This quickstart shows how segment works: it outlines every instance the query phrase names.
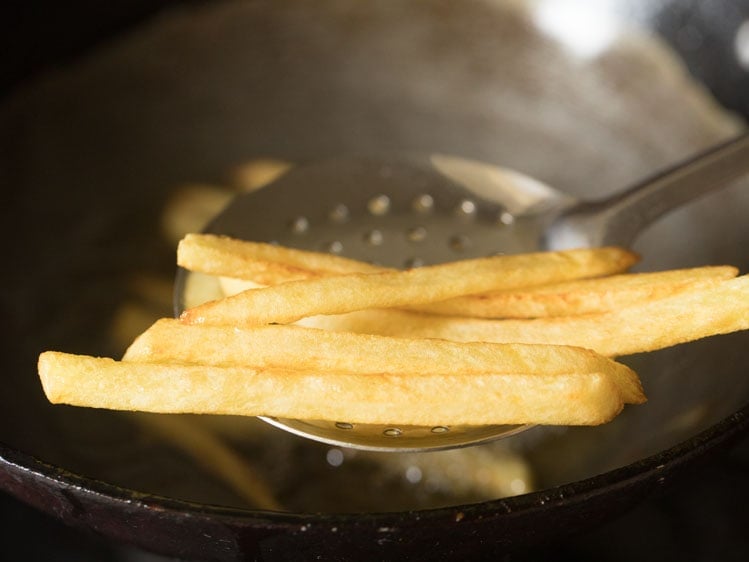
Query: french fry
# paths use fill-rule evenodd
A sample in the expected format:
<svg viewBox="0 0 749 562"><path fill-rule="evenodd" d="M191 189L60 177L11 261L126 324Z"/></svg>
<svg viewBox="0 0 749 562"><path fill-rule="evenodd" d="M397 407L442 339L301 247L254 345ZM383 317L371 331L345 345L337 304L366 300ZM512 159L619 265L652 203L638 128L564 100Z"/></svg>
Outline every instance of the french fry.
<svg viewBox="0 0 749 562"><path fill-rule="evenodd" d="M586 347L606 356L615 357L656 350L712 336L749 329L749 274L735 278L705 285L667 297L653 300L605 313L580 316L518 320L492 320L430 315L398 310L369 310L338 316L308 318L301 322L305 325L327 329L415 338L440 338L457 341L509 342L566 345Z"/></svg>
<svg viewBox="0 0 749 562"><path fill-rule="evenodd" d="M245 326L293 322L308 316L324 314L339 314L363 309L401 307L442 301L459 296L520 287L533 286L587 277L592 277L626 269L636 260L635 254L620 248L598 248L489 257L424 267L405 271L390 271L367 274L351 274L292 281L261 289L252 290L186 310L182 316L183 321L196 324L226 324Z"/></svg>
<svg viewBox="0 0 749 562"><path fill-rule="evenodd" d="M329 275L353 273L374 273L385 269L367 263L331 254L301 250L270 244L240 240L228 237L208 234L188 234L179 242L177 250L177 264L186 269L219 277L223 276L249 280L262 285L271 285L292 280L315 278Z"/></svg>
<svg viewBox="0 0 749 562"><path fill-rule="evenodd" d="M480 318L535 318L580 315L612 311L645 301L661 298L696 287L735 277L739 270L732 266L706 266L693 268L641 273L630 273L523 288L459 297L440 302L404 308L434 314ZM251 281L221 276L218 281L225 296L232 296L249 289L260 288L264 286Z"/></svg>
<svg viewBox="0 0 749 562"><path fill-rule="evenodd" d="M160 319L136 339L123 357L123 361L201 364L224 367L288 368L322 372L334 372L376 375L380 374L443 375L510 374L565 375L573 371L579 373L607 373L615 380L626 403L641 403L645 399L637 376L631 369L586 349L564 346L480 343L459 343L430 339L408 339L335 332L296 326L268 326L244 329L186 325L174 319Z"/></svg>
<svg viewBox="0 0 749 562"><path fill-rule="evenodd" d="M332 255L208 235L187 235L178 246L178 264L200 274L232 295L188 308L179 319L160 319L132 342L122 361L54 352L41 353L38 366L43 388L51 403L154 412L205 413L402 425L465 425L524 424L594 425L610 421L627 404L639 404L646 400L637 374L611 357L651 351L715 335L749 329L749 276L736 277L738 270L728 265L617 276L636 262L638 256L622 248L599 248L481 258L400 271Z"/></svg>
<svg viewBox="0 0 749 562"><path fill-rule="evenodd" d="M686 290L732 278L738 274L738 269L731 266L707 266L694 268L652 272L621 274L552 284L524 289L517 289L458 298L412 308L429 313L480 318L534 318L584 315L619 310L646 301L667 297Z"/></svg>
<svg viewBox="0 0 749 562"><path fill-rule="evenodd" d="M158 363L119 362L109 359L46 351L40 355L38 368L44 390L50 402L100 408L168 413L203 413L333 420L361 423L424 425L540 424L595 425L609 421L621 411L624 402L618 385L609 374L572 372L564 375L485 374L467 377L463 375L397 374L366 375L267 368L227 367Z"/></svg>

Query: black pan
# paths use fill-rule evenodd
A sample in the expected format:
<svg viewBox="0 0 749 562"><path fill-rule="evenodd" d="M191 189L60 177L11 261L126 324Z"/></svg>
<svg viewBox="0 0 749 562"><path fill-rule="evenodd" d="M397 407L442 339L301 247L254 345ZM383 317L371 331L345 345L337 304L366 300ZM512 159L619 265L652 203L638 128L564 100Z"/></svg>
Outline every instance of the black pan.
<svg viewBox="0 0 749 562"><path fill-rule="evenodd" d="M158 417L51 406L44 399L35 372L36 356L45 349L118 356L132 327L171 312L168 291L174 272L174 238L179 227L163 221L192 192L208 207L248 180L247 164L266 159L295 163L345 154L384 151L428 151L454 154L512 167L579 196L601 196L624 187L674 161L735 133L749 111L749 79L743 62L749 5L743 2L610 2L605 11L577 10L577 3L538 3L534 18L515 2L466 2L356 3L328 1L309 6L303 2L224 2L151 5L124 2L106 16L69 5L52 26L40 23L30 9L9 30L0 119L0 173L4 251L2 310L8 328L1 342L4 390L0 395L0 487L13 496L69 524L118 542L185 559L468 558L504 554L588 529L625 512L745 438L749 423L747 334L736 334L625 359L641 373L650 403L626 410L614 423L597 428L536 431L450 456L417 458L340 452L287 435L253 420L177 417L178 430L165 428ZM643 235L634 248L645 256L642 269L729 262L749 271L748 189L744 183L670 216ZM220 461L201 450L196 458L181 440L187 430L209 436L252 468L283 509L261 509L214 470ZM503 491L485 484L487 465L498 480L516 470L522 485ZM445 476L439 486L430 477Z"/></svg>

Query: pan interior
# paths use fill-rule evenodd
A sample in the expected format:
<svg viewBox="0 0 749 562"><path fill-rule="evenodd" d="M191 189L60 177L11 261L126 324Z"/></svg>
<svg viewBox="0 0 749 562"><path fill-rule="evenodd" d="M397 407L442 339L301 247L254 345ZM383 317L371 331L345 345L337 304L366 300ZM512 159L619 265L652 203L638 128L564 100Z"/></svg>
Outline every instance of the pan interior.
<svg viewBox="0 0 749 562"><path fill-rule="evenodd" d="M184 232L201 230L235 194L261 186L268 174L288 166L345 155L418 152L453 155L513 168L577 197L602 198L664 166L732 135L741 125L737 118L717 106L664 44L631 26L618 28L598 51L581 53L539 25L531 3L470 2L470 9L450 2L354 4L331 0L309 6L305 3L220 2L174 9L101 47L97 52L24 85L0 106L0 184L12 187L2 210L9 268L4 274L3 311L14 340L2 339L3 377L13 392L0 392L0 440L68 470L143 492L206 503L240 507L271 507L293 512L359 512L421 509L512 496L604 473L675 445L737 410L749 397L745 333L716 338L624 360L640 373L650 402L627 410L615 422L596 428L535 428L509 439L459 450L419 454L345 450L333 444L313 443L252 419L205 416L156 416L51 406L44 401L35 371L37 354L45 348L118 357L132 337L160 316L171 316L175 244ZM647 231L634 248L643 255L642 270L730 262L747 271L749 189L740 185L674 213ZM323 235L330 250L355 243ZM294 212L289 227L304 231L302 215ZM379 249L357 233L356 244Z"/></svg>

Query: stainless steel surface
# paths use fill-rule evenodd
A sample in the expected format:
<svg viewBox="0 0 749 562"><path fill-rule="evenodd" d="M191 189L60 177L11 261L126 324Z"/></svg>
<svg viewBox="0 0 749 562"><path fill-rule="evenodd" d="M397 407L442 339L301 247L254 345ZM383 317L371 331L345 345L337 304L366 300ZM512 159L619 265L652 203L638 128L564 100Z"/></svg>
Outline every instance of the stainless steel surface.
<svg viewBox="0 0 749 562"><path fill-rule="evenodd" d="M570 207L555 219L543 235L541 242L545 248L554 249L611 245L629 246L645 228L668 213L696 199L726 186L749 173L749 135L745 134L694 157L622 193L600 201L578 203Z"/></svg>
<svg viewBox="0 0 749 562"><path fill-rule="evenodd" d="M397 425L355 424L344 422L330 422L322 420L302 420L264 417L260 418L279 428L297 435L334 446L347 447L370 451L393 452L412 452L445 450L479 444L505 437L515 435L530 428L523 426L419 426Z"/></svg>

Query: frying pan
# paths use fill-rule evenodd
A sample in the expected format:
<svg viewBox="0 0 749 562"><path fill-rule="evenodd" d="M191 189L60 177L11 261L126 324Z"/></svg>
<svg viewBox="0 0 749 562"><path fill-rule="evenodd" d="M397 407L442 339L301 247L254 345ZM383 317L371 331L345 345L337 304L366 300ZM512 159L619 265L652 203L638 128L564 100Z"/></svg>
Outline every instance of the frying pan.
<svg viewBox="0 0 749 562"><path fill-rule="evenodd" d="M107 15L71 8L48 30L23 17L13 29L0 115L0 174L5 268L1 306L8 328L0 343L4 391L0 395L0 487L11 495L75 527L155 552L186 559L429 558L456 559L504 554L578 532L619 515L744 437L749 427L747 334L714 338L648 355L625 358L642 376L650 403L630 409L608 426L564 430L548 428L446 457L413 457L352 454L282 434L252 420L174 417L178 430L158 417L51 406L44 399L34 370L37 354L46 349L116 356L124 344L118 333L128 319L171 314L166 293L174 273L174 241L163 221L185 193L227 194L225 186L240 183L248 162L275 161L298 163L349 154L409 151L447 153L514 168L579 197L605 196L738 131L749 111L745 35L749 4L733 2L608 2L597 7L575 2L473 2L349 3L330 0L309 6L302 2L162 3L159 8L124 2ZM728 262L749 270L746 183L672 214L646 232L634 248L643 255L642 269ZM262 510L216 472L220 457L184 445L205 434L252 468L282 507ZM485 485L487 465L501 478L520 464L522 486L503 492Z"/></svg>

